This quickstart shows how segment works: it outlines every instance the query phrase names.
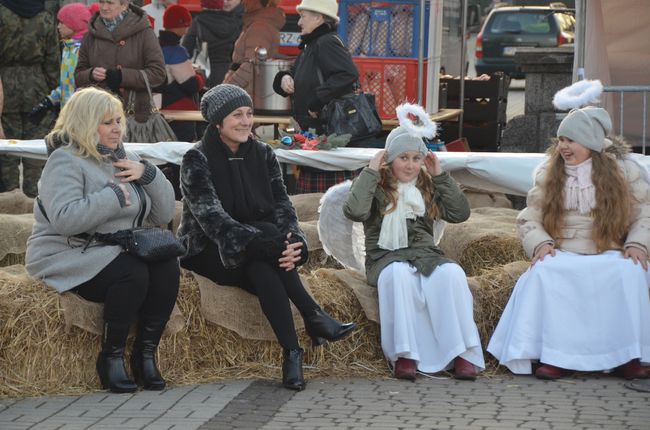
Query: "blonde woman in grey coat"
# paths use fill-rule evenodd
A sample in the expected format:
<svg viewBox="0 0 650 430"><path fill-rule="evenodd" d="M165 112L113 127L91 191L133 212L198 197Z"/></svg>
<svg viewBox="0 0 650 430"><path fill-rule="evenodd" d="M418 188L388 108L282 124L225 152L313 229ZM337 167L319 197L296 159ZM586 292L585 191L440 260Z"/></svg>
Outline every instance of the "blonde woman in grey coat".
<svg viewBox="0 0 650 430"><path fill-rule="evenodd" d="M146 389L162 390L166 383L158 371L154 357L161 336L175 303L179 284L179 266L176 258L152 263L146 263L116 246L88 239L95 233L110 233L140 225L159 225L168 223L174 215L174 193L171 185L159 169L130 152L125 151L122 141L125 130L125 119L121 101L106 91L92 87L77 91L64 107L53 130L46 138L49 156L39 183L39 197L34 208L35 225L27 244L26 267L31 276L44 282L61 293L71 291L90 301L104 303L104 323L102 349L97 360L97 369L102 386L114 392L133 392L138 388L125 370L124 351L130 323L137 319L139 324L131 362L136 381Z"/></svg>

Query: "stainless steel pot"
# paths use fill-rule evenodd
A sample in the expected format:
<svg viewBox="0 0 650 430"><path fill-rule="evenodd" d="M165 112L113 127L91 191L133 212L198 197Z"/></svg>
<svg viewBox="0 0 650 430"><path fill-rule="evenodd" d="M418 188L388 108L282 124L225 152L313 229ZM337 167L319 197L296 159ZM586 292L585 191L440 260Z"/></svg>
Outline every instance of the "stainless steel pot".
<svg viewBox="0 0 650 430"><path fill-rule="evenodd" d="M253 99L254 109L255 113L261 115L287 115L292 113L290 97L283 97L277 94L273 89L273 82L276 74L280 71L289 70L294 60L274 59L266 59L267 53L265 48L256 50L257 56L254 66Z"/></svg>

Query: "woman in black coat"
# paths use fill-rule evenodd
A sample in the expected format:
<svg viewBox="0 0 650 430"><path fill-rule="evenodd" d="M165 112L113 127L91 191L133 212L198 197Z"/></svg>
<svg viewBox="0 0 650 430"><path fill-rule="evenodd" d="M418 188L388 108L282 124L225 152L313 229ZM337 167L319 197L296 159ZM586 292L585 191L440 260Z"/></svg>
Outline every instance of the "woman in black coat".
<svg viewBox="0 0 650 430"><path fill-rule="evenodd" d="M257 296L263 311L284 351L283 372L283 385L288 389L303 390L305 385L302 369L303 350L299 346L290 305L290 300L302 314L307 332L315 345L344 338L356 328L356 323L341 324L322 310L303 287L296 269L307 260L307 245L285 188L279 164L271 147L252 138L253 114L251 98L242 88L222 83L208 91L201 100L201 113L209 123L202 141L185 153L181 167L181 190L183 194L183 212L178 234L188 250L187 255L181 259L181 266L221 284L240 287Z"/></svg>
<svg viewBox="0 0 650 430"><path fill-rule="evenodd" d="M359 76L350 54L337 34L337 27L339 20L337 13L338 8L336 0L303 0L296 8L300 15L298 24L301 29L300 53L291 69L287 71L281 71L275 76L274 85L275 92L285 97L292 96L294 117L303 130L314 128L319 135L325 132L319 114L322 108L333 99L352 92Z"/></svg>

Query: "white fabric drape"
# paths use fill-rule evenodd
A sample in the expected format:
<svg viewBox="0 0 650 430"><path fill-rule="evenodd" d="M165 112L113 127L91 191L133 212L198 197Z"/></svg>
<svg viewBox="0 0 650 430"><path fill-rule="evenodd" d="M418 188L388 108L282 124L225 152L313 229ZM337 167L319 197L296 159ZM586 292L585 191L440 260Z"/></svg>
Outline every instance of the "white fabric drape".
<svg viewBox="0 0 650 430"><path fill-rule="evenodd" d="M473 318L473 299L468 286L465 273L457 264L448 263L437 267L430 276L423 276L412 266L404 262L394 262L383 269L378 281L381 341L383 351L388 360L395 362L399 356L416 360L418 371L434 373L452 367L454 358L460 356L481 369L485 368L484 359L477 328Z"/></svg>
<svg viewBox="0 0 650 430"><path fill-rule="evenodd" d="M642 362L650 362L650 302L648 284L650 278L647 272L617 251L611 251L595 255L583 255L557 250L555 257L549 256L534 265L520 277L490 341L487 350L515 374L530 374L532 370L531 361L535 360L562 368L581 371L600 371L614 368L636 358L640 358Z"/></svg>

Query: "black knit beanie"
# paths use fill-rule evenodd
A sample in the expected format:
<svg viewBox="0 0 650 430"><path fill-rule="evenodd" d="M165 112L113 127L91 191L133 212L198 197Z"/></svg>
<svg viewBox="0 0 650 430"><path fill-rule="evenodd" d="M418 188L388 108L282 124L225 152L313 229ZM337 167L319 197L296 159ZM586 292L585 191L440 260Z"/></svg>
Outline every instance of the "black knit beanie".
<svg viewBox="0 0 650 430"><path fill-rule="evenodd" d="M227 84L221 84L212 88L202 97L200 105L202 116L211 124L220 124L226 116L235 110L244 106L253 107L252 99L247 92L238 86Z"/></svg>

